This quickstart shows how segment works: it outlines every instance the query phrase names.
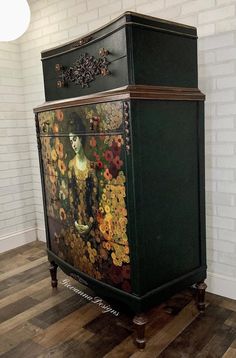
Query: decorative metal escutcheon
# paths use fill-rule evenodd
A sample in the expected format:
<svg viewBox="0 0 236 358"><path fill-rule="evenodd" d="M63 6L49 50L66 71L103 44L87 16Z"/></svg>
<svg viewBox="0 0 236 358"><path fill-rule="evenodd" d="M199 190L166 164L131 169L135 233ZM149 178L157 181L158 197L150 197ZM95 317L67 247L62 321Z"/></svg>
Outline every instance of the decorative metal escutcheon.
<svg viewBox="0 0 236 358"><path fill-rule="evenodd" d="M93 56L84 53L68 68L60 64L55 64L55 71L59 74L59 78L57 81L57 88L62 88L66 86L69 82L79 85L83 88L85 87L89 87L89 83L95 80L99 75L103 77L110 74L108 67L110 63L105 56L101 57L97 59ZM102 50L109 51L104 49Z"/></svg>

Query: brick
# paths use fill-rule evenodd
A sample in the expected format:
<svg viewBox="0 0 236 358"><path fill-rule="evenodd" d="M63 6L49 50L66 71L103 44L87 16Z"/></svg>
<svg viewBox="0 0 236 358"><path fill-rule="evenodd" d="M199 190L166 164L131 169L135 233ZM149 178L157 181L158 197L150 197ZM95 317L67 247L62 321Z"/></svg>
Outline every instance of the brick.
<svg viewBox="0 0 236 358"><path fill-rule="evenodd" d="M130 10L135 7L136 1L134 0L122 0L122 8L125 10Z"/></svg>
<svg viewBox="0 0 236 358"><path fill-rule="evenodd" d="M203 38L199 39L198 45L199 51L204 51L214 49L221 48L234 45L234 35L231 33L227 33L225 34L215 35L205 38Z"/></svg>
<svg viewBox="0 0 236 358"><path fill-rule="evenodd" d="M92 31L106 24L110 21L110 17L109 16L105 16L107 17L99 18L98 19L93 21L88 25L89 31Z"/></svg>
<svg viewBox="0 0 236 358"><path fill-rule="evenodd" d="M225 182L221 181L223 182L218 182L217 185L217 190L218 192L234 194L236 193L236 184L234 183L233 183L226 181Z"/></svg>
<svg viewBox="0 0 236 358"><path fill-rule="evenodd" d="M217 88L221 89L228 88L235 88L236 80L236 76L230 76L228 77L224 77L217 79Z"/></svg>
<svg viewBox="0 0 236 358"><path fill-rule="evenodd" d="M87 8L89 11L95 9L96 7L96 9L105 5L108 5L109 4L109 0L98 0L100 1L94 0L87 0Z"/></svg>
<svg viewBox="0 0 236 358"><path fill-rule="evenodd" d="M218 91L212 92L207 95L207 99L208 103L212 103L229 102L233 102L235 99L235 94L234 90L226 90L222 91Z"/></svg>
<svg viewBox="0 0 236 358"><path fill-rule="evenodd" d="M153 1L140 5L136 7L137 12L149 14L153 14L155 10L156 11L159 10L164 9L164 0L159 0L161 1L157 1L153 2Z"/></svg>
<svg viewBox="0 0 236 358"><path fill-rule="evenodd" d="M236 208L231 206L219 206L217 209L218 215L221 216L230 218L234 218L235 220L236 216Z"/></svg>
<svg viewBox="0 0 236 358"><path fill-rule="evenodd" d="M174 6L176 7L171 7L167 9L159 10L158 9L153 12L153 16L156 16L160 18L164 18L164 19L172 21L173 20L178 21L178 19L180 15L181 11L181 7L179 6Z"/></svg>
<svg viewBox="0 0 236 358"><path fill-rule="evenodd" d="M231 142L235 143L236 141L236 131L221 131L217 133L217 141L222 142Z"/></svg>
<svg viewBox="0 0 236 358"><path fill-rule="evenodd" d="M77 21L77 17L71 17L67 19L60 22L59 25L59 30L62 30L69 29L76 25Z"/></svg>
<svg viewBox="0 0 236 358"><path fill-rule="evenodd" d="M224 19L229 17L233 17L235 14L235 7L234 5L230 5L232 6L228 6L219 8L213 10L207 11L200 13L198 17L199 23L199 24L208 23L210 22L219 20Z"/></svg>
<svg viewBox="0 0 236 358"><path fill-rule="evenodd" d="M236 104L220 104L219 106L218 104L217 113L220 115L229 115L236 114Z"/></svg>
<svg viewBox="0 0 236 358"><path fill-rule="evenodd" d="M113 16L114 13L121 10L122 8L122 4L120 0L118 0L114 3L111 3L111 4L100 7L99 8L99 17L102 16L106 16L108 15Z"/></svg>
<svg viewBox="0 0 236 358"><path fill-rule="evenodd" d="M207 216L206 221L207 221L207 225L210 227L218 228L223 229L229 229L234 230L235 226L235 220L230 218L224 218L217 216Z"/></svg>
<svg viewBox="0 0 236 358"><path fill-rule="evenodd" d="M232 169L224 169L226 170L220 169L216 169L218 168L212 169L212 168L210 169L206 169L206 179L209 180L226 180L233 181L234 179L234 170Z"/></svg>
<svg viewBox="0 0 236 358"><path fill-rule="evenodd" d="M206 146L206 154L217 155L230 155L234 154L234 144L209 144L207 145Z"/></svg>
<svg viewBox="0 0 236 358"><path fill-rule="evenodd" d="M236 243L235 242L236 235L235 231L233 231L225 229L222 229L218 230L219 239L232 242Z"/></svg>
<svg viewBox="0 0 236 358"><path fill-rule="evenodd" d="M184 15L192 13L197 13L202 10L205 10L210 8L214 8L215 4L215 0L200 0L196 1L189 1L183 4L182 5L182 14Z"/></svg>
<svg viewBox="0 0 236 358"><path fill-rule="evenodd" d="M234 47L230 48L218 49L216 52L216 56L217 62L221 62L234 59L235 61L236 57L236 47Z"/></svg>
<svg viewBox="0 0 236 358"><path fill-rule="evenodd" d="M214 77L222 75L233 74L234 74L235 69L234 64L233 62L226 62L228 63L220 64L214 64L203 66L201 66L201 76L206 77Z"/></svg>
<svg viewBox="0 0 236 358"><path fill-rule="evenodd" d="M236 25L235 16L234 18L220 21L219 20L216 24L216 31L217 33L222 32L231 31L236 29Z"/></svg>
<svg viewBox="0 0 236 358"><path fill-rule="evenodd" d="M222 117L221 119L211 120L212 121L207 121L207 128L212 129L233 129L234 127L234 121L233 117Z"/></svg>
<svg viewBox="0 0 236 358"><path fill-rule="evenodd" d="M233 194L226 193L212 192L208 192L210 193L206 193L206 200L209 204L214 205L223 205L230 206L235 205L235 199Z"/></svg>
<svg viewBox="0 0 236 358"><path fill-rule="evenodd" d="M86 16L87 16L88 10L87 12L87 7L86 2L85 2L78 4L73 7L69 8L68 11L68 17L74 16L77 15L77 16L83 14ZM86 19L85 21L87 21Z"/></svg>
<svg viewBox="0 0 236 358"><path fill-rule="evenodd" d="M199 26L198 27L197 31L199 38L212 35L215 34L215 24L211 23L212 24L208 24Z"/></svg>

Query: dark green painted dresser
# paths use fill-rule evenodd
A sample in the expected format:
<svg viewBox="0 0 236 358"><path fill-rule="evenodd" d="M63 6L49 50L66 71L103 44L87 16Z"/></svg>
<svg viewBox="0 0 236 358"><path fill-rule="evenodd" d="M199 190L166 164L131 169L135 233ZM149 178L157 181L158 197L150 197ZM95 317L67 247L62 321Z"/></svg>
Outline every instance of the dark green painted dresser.
<svg viewBox="0 0 236 358"><path fill-rule="evenodd" d="M197 37L195 28L129 12L127 12L108 25L73 42L42 52L46 102L34 110L35 114L44 205L48 254L53 287L57 287L56 270L58 265L66 273L91 288L102 297L124 303L136 314L134 321L137 328L137 345L144 348L145 311L181 289L196 284L198 295L198 306L203 312L206 271L205 236L204 163L204 95L198 90L197 75Z"/></svg>

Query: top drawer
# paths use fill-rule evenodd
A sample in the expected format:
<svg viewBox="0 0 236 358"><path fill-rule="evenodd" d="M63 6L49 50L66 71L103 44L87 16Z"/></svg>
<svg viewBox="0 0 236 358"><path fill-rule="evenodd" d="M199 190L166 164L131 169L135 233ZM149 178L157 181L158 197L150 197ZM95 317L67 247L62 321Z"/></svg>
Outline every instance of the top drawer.
<svg viewBox="0 0 236 358"><path fill-rule="evenodd" d="M113 101L115 102L110 102L78 106L61 109L49 110L38 113L38 120L37 127L41 136L60 136L67 135L71 133L88 135L104 133L123 132L123 101Z"/></svg>
<svg viewBox="0 0 236 358"><path fill-rule="evenodd" d="M60 52L60 53L42 58L44 78L45 96L47 101L75 97L119 87L127 84L127 65L125 31L125 27L107 36L96 40L89 36L80 41L85 44L80 46L80 42L76 42L71 49Z"/></svg>

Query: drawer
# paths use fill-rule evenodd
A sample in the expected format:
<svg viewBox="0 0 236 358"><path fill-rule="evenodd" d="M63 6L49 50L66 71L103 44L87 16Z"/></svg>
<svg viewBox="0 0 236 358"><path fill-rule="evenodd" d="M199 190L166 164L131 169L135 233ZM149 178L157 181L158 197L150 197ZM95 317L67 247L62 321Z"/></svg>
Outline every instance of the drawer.
<svg viewBox="0 0 236 358"><path fill-rule="evenodd" d="M38 120L39 134L43 136L47 135L54 136L73 133L78 134L87 134L107 132L119 132L123 130L123 101L114 101L116 102L111 102L80 106L41 112L38 115Z"/></svg>
<svg viewBox="0 0 236 358"><path fill-rule="evenodd" d="M101 39L92 39L81 48L76 48L77 43L74 44L75 48L43 58L43 66L45 93L47 101L51 100L67 98L80 96L121 86L127 84L127 69L125 72L124 68L127 67L125 29L123 28Z"/></svg>

